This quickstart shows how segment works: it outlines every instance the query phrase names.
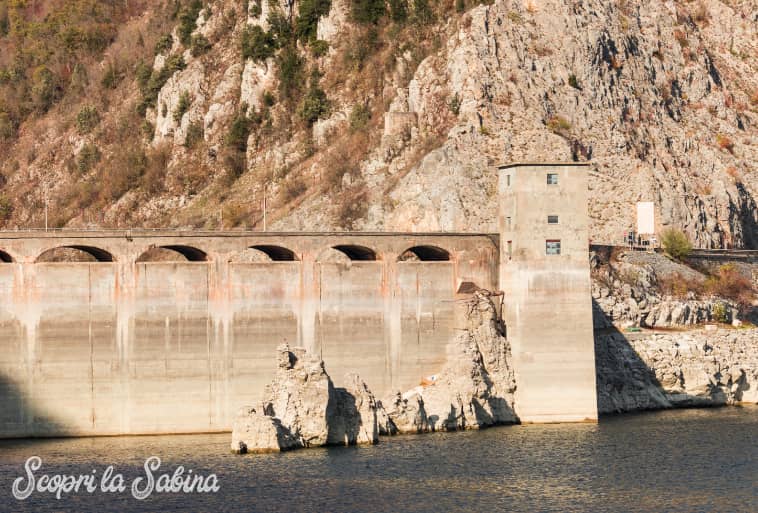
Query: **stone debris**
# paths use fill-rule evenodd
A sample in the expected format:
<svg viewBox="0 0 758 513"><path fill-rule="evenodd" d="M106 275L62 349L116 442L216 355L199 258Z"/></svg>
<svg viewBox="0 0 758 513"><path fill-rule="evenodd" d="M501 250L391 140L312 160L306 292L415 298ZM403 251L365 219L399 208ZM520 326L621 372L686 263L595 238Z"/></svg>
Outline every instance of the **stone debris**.
<svg viewBox="0 0 758 513"><path fill-rule="evenodd" d="M658 289L661 278L704 280L706 276L680 263L672 261L660 254L630 251L621 254L612 265L601 266L597 255L593 252L590 257L590 264L593 271L592 289L593 307L593 320L595 329L602 329L614 326L659 328L678 327L689 327L718 320L722 322L738 324L742 321L738 319L739 307L734 302L724 298L714 297L696 299L694 292L687 293L686 297L678 298L665 295Z"/></svg>
<svg viewBox="0 0 758 513"><path fill-rule="evenodd" d="M692 331L675 333L626 336L620 333L596 336L595 341L599 413L607 413L682 407L713 406L747 403L758 403L758 329L737 330L719 329L711 331Z"/></svg>

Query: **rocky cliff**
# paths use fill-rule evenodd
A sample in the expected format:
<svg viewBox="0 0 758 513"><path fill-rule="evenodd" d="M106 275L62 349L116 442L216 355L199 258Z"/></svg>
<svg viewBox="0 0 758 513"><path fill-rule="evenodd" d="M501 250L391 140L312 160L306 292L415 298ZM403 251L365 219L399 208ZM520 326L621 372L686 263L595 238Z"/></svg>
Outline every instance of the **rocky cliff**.
<svg viewBox="0 0 758 513"><path fill-rule="evenodd" d="M661 227L681 226L700 247L758 247L758 214L755 201L758 152L757 10L751 1L499 0L487 5L459 2L284 1L183 1L173 10L149 2L133 4L142 10L123 20L104 49L59 70L49 64L49 74L23 71L43 94L49 85L51 102L20 114L11 108L20 59L0 59L4 101L0 101L1 218L6 227L41 226L46 201L55 226L148 226L261 227L263 198L267 201L269 229L495 230L495 164L510 161L588 160L594 163L590 208L593 240L614 241L633 224L634 201L655 201ZM35 14L1 1L10 21L0 33L2 47L35 36L18 21Z"/></svg>
<svg viewBox="0 0 758 513"><path fill-rule="evenodd" d="M742 402L758 403L758 329L742 330L722 330L715 331L695 331L646 335L614 333L595 336L597 374L598 408L600 413L612 413L677 407L718 406Z"/></svg>

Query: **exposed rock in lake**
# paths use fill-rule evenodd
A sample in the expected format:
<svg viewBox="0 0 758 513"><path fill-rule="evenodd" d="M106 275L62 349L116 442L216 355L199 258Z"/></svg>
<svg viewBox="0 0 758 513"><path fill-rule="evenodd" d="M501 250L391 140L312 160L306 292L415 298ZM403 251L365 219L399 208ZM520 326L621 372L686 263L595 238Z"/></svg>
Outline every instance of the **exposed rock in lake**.
<svg viewBox="0 0 758 513"><path fill-rule="evenodd" d="M440 373L423 385L403 394L396 394L382 402L389 416L398 432L418 432L442 430L476 429L493 425L519 422L514 410L515 377L510 362L510 345L502 333L497 310L490 294L485 291L475 293L470 300L458 302L458 315L461 331L449 344L447 363Z"/></svg>
<svg viewBox="0 0 758 513"><path fill-rule="evenodd" d="M758 403L758 329L738 330L721 329L712 331L704 330L661 334L627 335L617 333L595 336L597 374L598 408L600 413L606 413L679 407L728 405L743 402Z"/></svg>
<svg viewBox="0 0 758 513"><path fill-rule="evenodd" d="M234 422L231 449L236 452L266 452L327 445L352 445L358 443L376 443L378 439L377 404L366 384L356 374L348 374L345 379L347 386L343 388L335 388L325 369L323 361L309 354L302 348L291 349L284 345L278 347L279 366L273 380L264 393L265 398L257 408L245 407L240 410Z"/></svg>

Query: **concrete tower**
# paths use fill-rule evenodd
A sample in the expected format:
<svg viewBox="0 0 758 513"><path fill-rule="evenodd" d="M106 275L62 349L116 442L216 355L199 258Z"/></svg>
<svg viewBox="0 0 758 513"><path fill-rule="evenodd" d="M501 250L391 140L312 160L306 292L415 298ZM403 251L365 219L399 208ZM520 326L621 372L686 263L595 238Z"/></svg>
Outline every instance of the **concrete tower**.
<svg viewBox="0 0 758 513"><path fill-rule="evenodd" d="M510 164L499 167L499 229L501 241L500 264L500 286L504 293L504 318L512 348L517 382L516 403L517 413L523 422L572 422L597 420L595 365L588 248L587 164L567 163L563 164Z"/></svg>

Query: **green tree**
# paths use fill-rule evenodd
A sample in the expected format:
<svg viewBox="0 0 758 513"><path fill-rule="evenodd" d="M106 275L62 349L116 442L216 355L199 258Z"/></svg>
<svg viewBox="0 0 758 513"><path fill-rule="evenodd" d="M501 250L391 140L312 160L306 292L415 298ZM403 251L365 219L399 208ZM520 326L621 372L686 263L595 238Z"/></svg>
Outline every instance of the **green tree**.
<svg viewBox="0 0 758 513"><path fill-rule="evenodd" d="M95 128L100 121L100 117L96 107L89 105L85 105L80 110L77 115L76 121L77 129L80 135L88 134Z"/></svg>
<svg viewBox="0 0 758 513"><path fill-rule="evenodd" d="M189 46L191 43L191 36L196 27L197 19L202 8L202 0L192 0L186 7L182 9L179 15L179 25L177 32L181 43L185 46Z"/></svg>
<svg viewBox="0 0 758 513"><path fill-rule="evenodd" d="M14 208L12 203L10 199L6 196L0 194L0 222L4 223L8 221L13 213Z"/></svg>
<svg viewBox="0 0 758 513"><path fill-rule="evenodd" d="M681 260L689 256L692 250L692 245L687 236L681 231L674 228L670 228L663 233L662 238L662 245L666 254L677 260Z"/></svg>
<svg viewBox="0 0 758 513"><path fill-rule="evenodd" d="M390 16L392 20L397 23L403 23L407 20L408 14L408 4L407 0L389 0Z"/></svg>
<svg viewBox="0 0 758 513"><path fill-rule="evenodd" d="M352 17L357 22L367 24L376 24L384 15L386 13L384 0L352 0Z"/></svg>
<svg viewBox="0 0 758 513"><path fill-rule="evenodd" d="M319 119L327 115L330 109L329 101L326 94L319 84L320 74L316 68L311 72L309 88L300 105L299 112L300 117L310 126Z"/></svg>
<svg viewBox="0 0 758 513"><path fill-rule="evenodd" d="M299 10L299 15L296 21L296 34L298 38L303 41L315 41L317 24L320 17L328 14L331 7L331 0L302 0Z"/></svg>
<svg viewBox="0 0 758 513"><path fill-rule="evenodd" d="M50 69L44 66L39 66L34 71L32 77L32 97L34 108L39 112L46 112L53 104L59 95L59 91L57 85L55 77Z"/></svg>
<svg viewBox="0 0 758 513"><path fill-rule="evenodd" d="M188 111L192 103L192 97L188 91L183 91L180 96L178 103L173 113L173 118L176 123L181 123L182 118L184 114Z"/></svg>
<svg viewBox="0 0 758 513"><path fill-rule="evenodd" d="M277 57L279 85L279 97L283 100L292 100L299 96L304 79L303 64L303 60L295 47L289 46L281 51Z"/></svg>
<svg viewBox="0 0 758 513"><path fill-rule="evenodd" d="M276 42L270 32L264 32L260 26L256 25L251 27L246 27L242 34L240 43L242 52L243 59L252 59L258 62L263 62L268 58L273 56L277 48Z"/></svg>

